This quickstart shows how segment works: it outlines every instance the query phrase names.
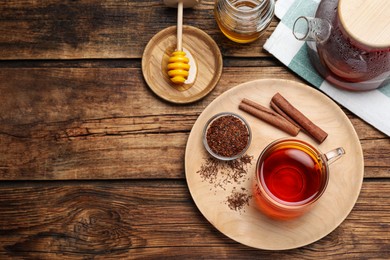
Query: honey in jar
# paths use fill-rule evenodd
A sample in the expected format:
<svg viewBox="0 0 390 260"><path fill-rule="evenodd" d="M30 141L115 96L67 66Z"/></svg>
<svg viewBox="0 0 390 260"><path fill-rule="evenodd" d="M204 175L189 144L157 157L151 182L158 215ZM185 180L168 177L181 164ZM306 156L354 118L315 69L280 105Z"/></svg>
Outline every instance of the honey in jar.
<svg viewBox="0 0 390 260"><path fill-rule="evenodd" d="M266 29L270 23L274 14L274 0L217 0L215 3L214 12L215 18L218 25L223 34L229 39L238 43L249 43L254 41L260 37Z"/></svg>

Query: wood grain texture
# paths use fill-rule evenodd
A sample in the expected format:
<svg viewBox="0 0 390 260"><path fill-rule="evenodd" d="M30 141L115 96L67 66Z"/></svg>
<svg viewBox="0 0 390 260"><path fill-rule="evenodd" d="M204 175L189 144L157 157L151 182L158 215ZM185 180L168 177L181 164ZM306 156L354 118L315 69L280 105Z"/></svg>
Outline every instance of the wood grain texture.
<svg viewBox="0 0 390 260"><path fill-rule="evenodd" d="M24 1L12 0L0 6L0 59L8 60L17 59L54 59L141 58L144 47L153 35L165 28L176 24L177 14L177 9L166 7L163 2L159 0L146 1L141 0L135 1L114 0L106 1L87 0L77 1L67 1L51 0L37 4L33 1ZM270 55L262 51L262 46L276 24L276 18L261 39L251 44L239 46L230 42L219 30L213 15L213 7L214 1L205 1L191 9L184 9L184 24L191 25L206 31L217 42L224 55L254 57Z"/></svg>
<svg viewBox="0 0 390 260"><path fill-rule="evenodd" d="M234 242L217 231L201 215L192 201L185 181L127 181L125 182L72 182L68 183L42 182L23 184L2 183L0 189L0 258L17 259L52 259L60 257L64 259L79 258L90 259L95 257L104 259L123 258L147 258L174 257L196 259L203 257L229 259L235 258L246 259L261 258L272 259L311 258L332 259L368 258L384 259L390 257L389 237L390 227L390 219L388 213L390 209L390 182L364 182L361 195L351 214L334 232L313 244L297 249L286 251L266 251L253 249Z"/></svg>
<svg viewBox="0 0 390 260"><path fill-rule="evenodd" d="M194 8L184 10L184 23L205 31L216 41L223 56L223 70L221 79L215 89L203 99L188 105L176 105L163 101L149 89L142 76L141 59L146 44L158 31L176 24L177 9L165 7L162 0L111 0L105 1L87 0L73 1L69 0L27 1L10 0L0 3L0 243L0 259L214 259L349 259L390 259L389 236L390 216L390 139L343 108L355 128L362 145L365 163L365 177L361 194L351 214L336 230L316 243L297 249L286 251L263 251L244 246L229 239L207 222L191 199L184 173L184 152L189 133L197 118L207 105L224 92L241 83L262 78L276 78L302 81L261 47L279 22L276 17L262 38L250 44L241 45L231 42L219 30L213 15L214 0L204 0Z"/></svg>
<svg viewBox="0 0 390 260"><path fill-rule="evenodd" d="M384 0L372 2L372 3L362 0L341 0L338 5L338 16L344 29L352 39L370 48L388 48L390 45L390 17L388 13L390 10L390 3Z"/></svg>
<svg viewBox="0 0 390 260"><path fill-rule="evenodd" d="M0 111L2 111L0 118L0 179L7 180L111 179L125 178L183 178L184 149L189 132L198 116L208 103L227 90L243 82L261 78L271 78L277 74L279 78L301 81L280 67L246 67L244 72L238 67L225 67L219 84L204 100L188 105L180 106L167 103L155 96L148 88L142 78L141 70L136 68L3 68L0 72ZM361 141L365 160L365 177L382 178L390 176L390 139L346 111L352 121ZM161 158L160 163L155 163L149 158Z"/></svg>

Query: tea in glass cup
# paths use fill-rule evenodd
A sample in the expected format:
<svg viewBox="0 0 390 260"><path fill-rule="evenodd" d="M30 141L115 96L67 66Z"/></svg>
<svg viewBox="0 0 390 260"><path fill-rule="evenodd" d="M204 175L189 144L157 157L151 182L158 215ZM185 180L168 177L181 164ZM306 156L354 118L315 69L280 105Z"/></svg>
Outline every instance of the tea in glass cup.
<svg viewBox="0 0 390 260"><path fill-rule="evenodd" d="M295 139L281 139L273 142L266 147L259 157L256 167L256 179L254 187L254 198L260 210L270 217L278 219L290 219L300 216L309 210L322 195L327 187L329 176L329 165L341 157L345 153L344 149L340 147L323 154L315 147L301 140Z"/></svg>

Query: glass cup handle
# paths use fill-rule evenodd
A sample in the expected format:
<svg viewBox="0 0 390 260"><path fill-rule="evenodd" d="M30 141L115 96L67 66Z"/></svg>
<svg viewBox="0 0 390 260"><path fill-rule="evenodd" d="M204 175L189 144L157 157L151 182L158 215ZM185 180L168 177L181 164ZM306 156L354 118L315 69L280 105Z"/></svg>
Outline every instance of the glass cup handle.
<svg viewBox="0 0 390 260"><path fill-rule="evenodd" d="M333 163L345 154L345 150L341 147L334 149L326 153L325 152L325 157L329 165Z"/></svg>

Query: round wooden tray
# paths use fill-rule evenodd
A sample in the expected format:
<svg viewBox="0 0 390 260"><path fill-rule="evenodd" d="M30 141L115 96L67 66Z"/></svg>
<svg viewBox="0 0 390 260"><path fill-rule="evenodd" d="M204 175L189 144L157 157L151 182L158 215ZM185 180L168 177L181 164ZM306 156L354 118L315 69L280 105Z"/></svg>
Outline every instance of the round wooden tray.
<svg viewBox="0 0 390 260"><path fill-rule="evenodd" d="M210 93L219 81L222 71L222 56L217 45L211 37L203 31L197 28L190 26L183 26L183 49L192 56L197 68L195 81L191 85L180 90L170 81L166 71L166 67L169 57L176 47L176 25L165 29L154 35L145 48L142 59L142 69L145 81L154 93L160 97L170 102L177 103L190 103L198 100Z"/></svg>
<svg viewBox="0 0 390 260"><path fill-rule="evenodd" d="M186 177L190 192L198 208L210 223L227 236L241 243L255 248L273 250L280 250L296 248L312 243L325 236L338 227L351 211L359 195L364 175L364 167L362 149L357 135L350 121L340 108L329 98L317 90L305 85L292 81L272 79L265 79L248 82L233 88L215 99L200 115L193 127L188 140L185 155L185 167ZM231 210L226 203L228 196L235 190L245 189L251 192L254 178L257 158L266 145L278 138L287 137L288 135L268 124L238 109L238 105L243 98L247 98L269 107L269 103L273 95L278 92L281 94L315 123L325 130L329 135L325 141L319 145L304 133L299 133L298 138L306 141L318 147L323 153L337 147L343 147L346 152L344 156L330 166L330 179L327 189L314 208L302 217L287 221L274 220L267 217L259 211L253 198L249 199L249 204L242 210ZM206 151L202 144L202 130L208 119L215 114L226 111L234 112L244 117L248 122L252 130L252 142L247 152L253 159L247 170L247 177L239 184L234 182L228 183L223 187L217 187L201 178L199 171L208 156Z"/></svg>

